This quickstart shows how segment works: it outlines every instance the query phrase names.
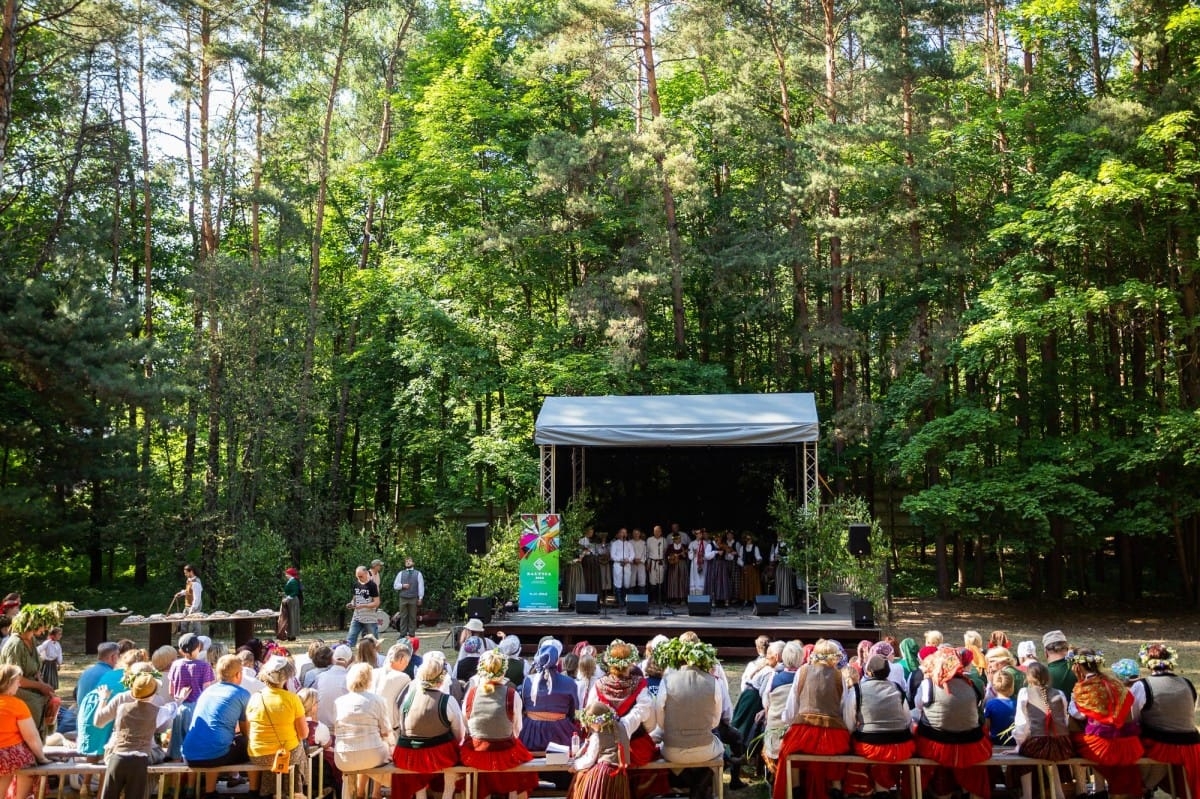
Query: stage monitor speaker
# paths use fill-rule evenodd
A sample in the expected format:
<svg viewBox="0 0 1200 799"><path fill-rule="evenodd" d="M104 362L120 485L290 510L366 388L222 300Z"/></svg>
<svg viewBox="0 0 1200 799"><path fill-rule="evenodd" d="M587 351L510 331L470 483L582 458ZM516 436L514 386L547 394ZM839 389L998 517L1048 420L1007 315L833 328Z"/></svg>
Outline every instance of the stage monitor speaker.
<svg viewBox="0 0 1200 799"><path fill-rule="evenodd" d="M592 593L578 593L575 599L575 612L582 615L599 615L599 603L598 594Z"/></svg>
<svg viewBox="0 0 1200 799"><path fill-rule="evenodd" d="M626 594L626 615L649 615L649 594Z"/></svg>
<svg viewBox="0 0 1200 799"><path fill-rule="evenodd" d="M688 616L712 616L712 608L711 597L708 595L689 595L687 600Z"/></svg>
<svg viewBox="0 0 1200 799"><path fill-rule="evenodd" d="M480 555L487 554L488 550L489 526L487 522L483 523L474 523L466 525L466 546L468 554L475 555Z"/></svg>
<svg viewBox="0 0 1200 799"><path fill-rule="evenodd" d="M490 623L492 614L492 600L488 597L470 597L467 601L467 618L479 618L485 626Z"/></svg>
<svg viewBox="0 0 1200 799"><path fill-rule="evenodd" d="M848 548L850 554L859 557L869 557L871 554L870 531L870 524L854 523L849 525Z"/></svg>
<svg viewBox="0 0 1200 799"><path fill-rule="evenodd" d="M854 628L874 628L875 624L872 603L866 600L856 599L851 602L851 610Z"/></svg>
<svg viewBox="0 0 1200 799"><path fill-rule="evenodd" d="M756 595L755 602L755 616L778 616L780 612L779 599L777 595Z"/></svg>

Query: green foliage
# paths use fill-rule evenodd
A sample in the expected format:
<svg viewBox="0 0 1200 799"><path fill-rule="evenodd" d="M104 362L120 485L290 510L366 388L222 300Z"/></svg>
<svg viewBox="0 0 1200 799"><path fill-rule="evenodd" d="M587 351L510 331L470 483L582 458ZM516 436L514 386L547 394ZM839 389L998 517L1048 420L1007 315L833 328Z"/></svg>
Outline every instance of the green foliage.
<svg viewBox="0 0 1200 799"><path fill-rule="evenodd" d="M579 557L579 540L587 529L594 527L596 510L592 493L585 489L574 493L562 513L562 533L560 537L560 559L563 564Z"/></svg>
<svg viewBox="0 0 1200 799"><path fill-rule="evenodd" d="M502 602L516 600L519 594L519 562L521 526L518 520L497 524L492 529L488 552L483 555L471 556L466 563L466 572L456 585L454 596L462 607L470 597L490 597Z"/></svg>

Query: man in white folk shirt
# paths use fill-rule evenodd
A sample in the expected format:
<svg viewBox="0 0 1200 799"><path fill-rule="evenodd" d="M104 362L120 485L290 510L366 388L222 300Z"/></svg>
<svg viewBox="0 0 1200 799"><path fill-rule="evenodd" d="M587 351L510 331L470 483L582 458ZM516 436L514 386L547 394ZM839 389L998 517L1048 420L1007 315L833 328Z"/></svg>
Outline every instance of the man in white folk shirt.
<svg viewBox="0 0 1200 799"><path fill-rule="evenodd" d="M632 569L635 552L632 541L627 540L628 531L623 527L617 531L615 540L610 544L609 553L612 565L612 582L618 606L624 606L626 593L631 581Z"/></svg>
<svg viewBox="0 0 1200 799"><path fill-rule="evenodd" d="M648 583L650 592L656 602L662 603L664 599L663 588L666 578L666 562L665 562L667 542L661 525L654 525L651 536L646 542L646 560L648 571Z"/></svg>
<svg viewBox="0 0 1200 799"><path fill-rule="evenodd" d="M633 528L632 537L630 542L634 552L630 578L629 589L637 589L636 593L644 592L647 580L647 544L642 531L638 528Z"/></svg>

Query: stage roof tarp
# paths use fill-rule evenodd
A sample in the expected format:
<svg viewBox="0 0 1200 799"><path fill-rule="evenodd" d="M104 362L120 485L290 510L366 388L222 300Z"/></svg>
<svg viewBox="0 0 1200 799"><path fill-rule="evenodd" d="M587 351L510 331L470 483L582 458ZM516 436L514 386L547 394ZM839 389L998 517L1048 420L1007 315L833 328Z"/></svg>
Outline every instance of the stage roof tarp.
<svg viewBox="0 0 1200 799"><path fill-rule="evenodd" d="M814 395L809 393L763 394L554 397L546 397L535 425L535 444L588 447L647 447L779 445L819 441L819 426Z"/></svg>

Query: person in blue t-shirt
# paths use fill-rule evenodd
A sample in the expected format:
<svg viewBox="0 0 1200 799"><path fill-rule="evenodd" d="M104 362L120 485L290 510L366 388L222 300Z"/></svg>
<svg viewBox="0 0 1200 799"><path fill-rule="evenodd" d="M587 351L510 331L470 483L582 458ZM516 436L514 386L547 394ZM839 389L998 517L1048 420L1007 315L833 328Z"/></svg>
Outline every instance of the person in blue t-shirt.
<svg viewBox="0 0 1200 799"><path fill-rule="evenodd" d="M984 717L988 725L989 735L994 745L1003 746L1013 746L1015 742L1013 736L1016 708L1016 702L1013 697L1014 681L1007 671L1001 670L993 673L991 677L991 685L995 697L987 701L984 707Z"/></svg>
<svg viewBox="0 0 1200 799"><path fill-rule="evenodd" d="M82 672L77 681L75 692L76 701L81 701L90 691L97 687L101 680L106 674L114 669L119 653L119 646L114 642L102 642L97 649L97 660Z"/></svg>
<svg viewBox="0 0 1200 799"><path fill-rule="evenodd" d="M241 661L236 655L224 655L217 661L216 668L219 681L204 689L197 700L182 748L182 755L189 767L206 768L248 762L246 709L251 695L241 684L244 670ZM216 799L215 784L218 772L206 772L205 799Z"/></svg>

